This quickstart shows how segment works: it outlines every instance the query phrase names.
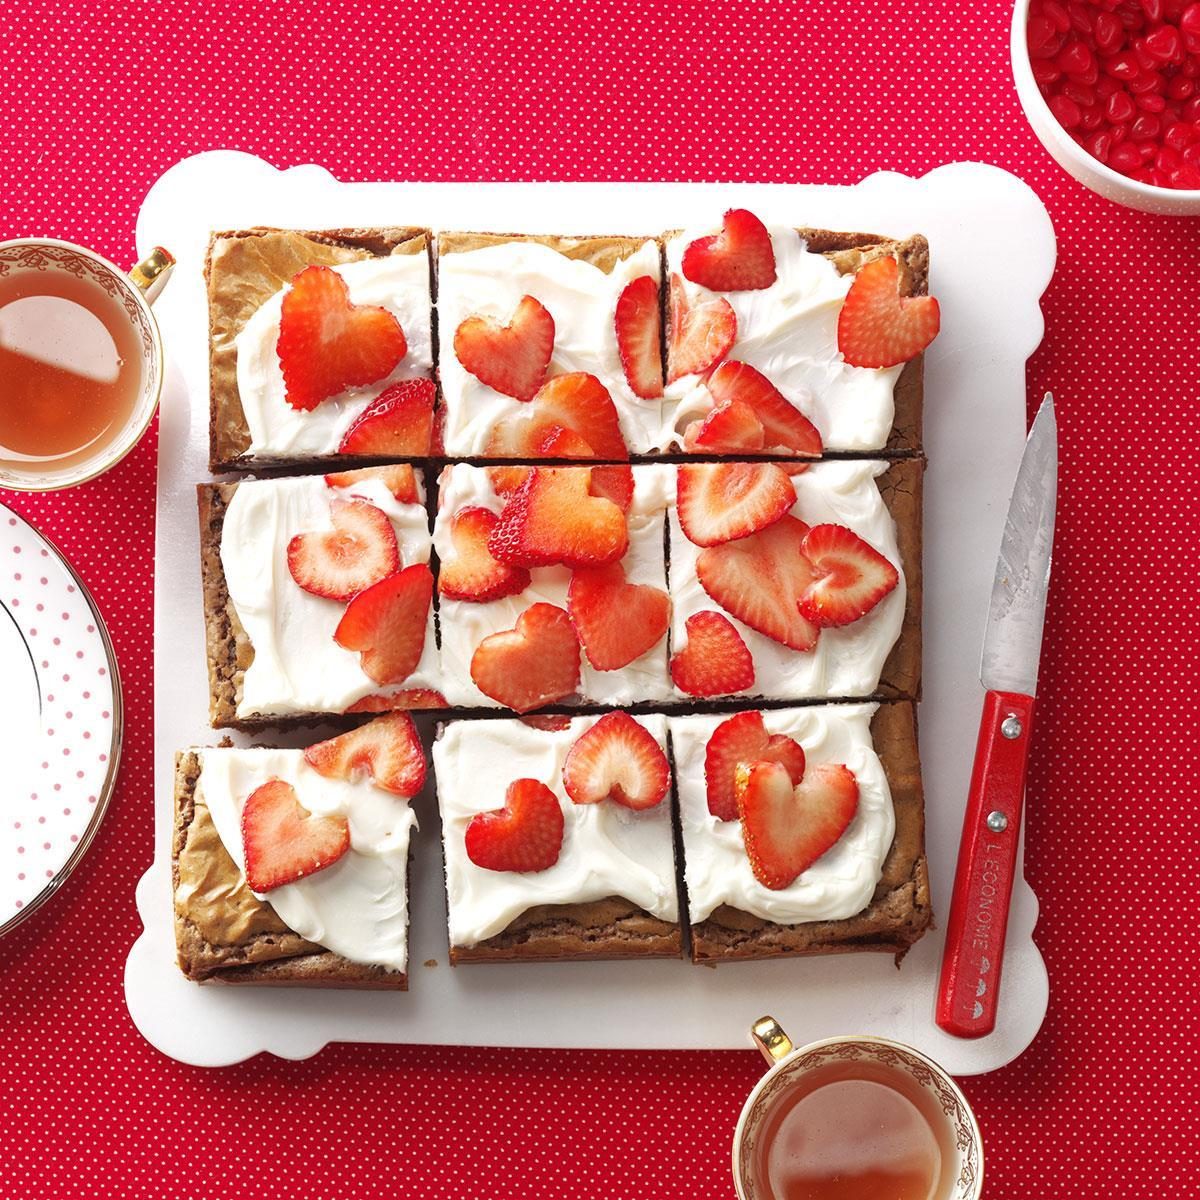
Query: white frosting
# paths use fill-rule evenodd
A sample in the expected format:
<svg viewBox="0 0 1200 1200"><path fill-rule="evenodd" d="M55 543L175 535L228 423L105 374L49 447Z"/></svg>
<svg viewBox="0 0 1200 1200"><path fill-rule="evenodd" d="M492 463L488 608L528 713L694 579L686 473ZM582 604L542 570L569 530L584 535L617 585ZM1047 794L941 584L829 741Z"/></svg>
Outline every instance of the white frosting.
<svg viewBox="0 0 1200 1200"><path fill-rule="evenodd" d="M400 323L407 341L407 353L390 375L364 388L351 389L305 412L288 406L277 350L282 303L286 288L267 299L246 324L236 340L238 391L250 435L249 453L262 459L335 453L347 429L374 398L389 385L400 380L432 377L431 300L428 252L360 260L332 267L345 279L353 305L381 306L392 312Z"/></svg>
<svg viewBox="0 0 1200 1200"><path fill-rule="evenodd" d="M490 634L513 629L519 616L535 602L546 602L566 610L571 571L562 565L531 569L531 582L521 593L482 604L439 597L443 693L451 705L497 707L497 703L479 690L470 677L470 663L477 646ZM663 464L634 466L634 497L628 514L629 548L621 561L628 583L652 585L666 591L663 526L665 510L675 502L674 468ZM669 698L674 693L668 670L667 637L620 671L596 671L581 652L581 696L592 702L618 706ZM466 506L481 506L500 513L504 499L493 491L486 469L458 463L444 469L439 481L439 506L434 529L434 543L441 559L454 556L450 525L453 515Z"/></svg>
<svg viewBox="0 0 1200 1200"><path fill-rule="evenodd" d="M254 649L254 659L245 671L237 716L338 713L366 695L415 688L440 689L440 673L431 604L422 656L415 672L402 682L384 687L374 682L361 669L359 652L343 649L332 638L347 605L306 592L296 584L287 566L286 547L296 534L332 529L330 502L338 497L363 497L387 514L396 532L402 567L429 561L431 542L424 503L404 504L395 499L380 480L370 479L341 490L328 487L321 475L303 477L240 482L228 506L221 539L221 559L231 601Z"/></svg>
<svg viewBox="0 0 1200 1200"><path fill-rule="evenodd" d="M245 801L258 787L275 778L292 784L301 805L313 814L342 816L349 821L351 849L335 864L295 882L256 896L270 905L284 923L301 936L357 963L377 965L398 971L406 971L408 915L406 878L409 841L417 822L409 803L363 779L353 782L325 778L307 765L300 749L207 749L199 751L202 769L196 790L206 803L224 847L241 871L246 871L240 822Z"/></svg>
<svg viewBox="0 0 1200 1200"><path fill-rule="evenodd" d="M669 796L650 810L634 811L609 801L578 806L567 797L562 782L562 767L570 747L599 717L575 717L567 730L542 731L515 720L460 721L449 724L433 748L444 843L450 943L455 946L471 946L502 931L525 910L538 905L584 903L620 895L663 921L677 922L678 908ZM467 857L464 838L467 826L475 814L503 807L507 785L520 778L538 779L558 796L564 815L564 838L557 863L542 872L500 872L479 868ZM636 718L665 747L666 719L657 714Z"/></svg>
<svg viewBox="0 0 1200 1200"><path fill-rule="evenodd" d="M711 734L727 715L669 717L668 721L676 771L690 920L698 923L723 904L779 924L844 919L861 912L871 900L895 834L895 818L889 784L871 739L870 723L878 705L856 704L763 711L767 733L788 735L801 744L809 764L840 763L852 770L860 787L857 814L838 842L784 890L767 889L755 878L745 851L740 821L722 821L709 813L704 768L706 747Z"/></svg>
<svg viewBox="0 0 1200 1200"><path fill-rule="evenodd" d="M627 283L646 274L660 280L659 244L651 239L607 273L586 261L570 258L538 242L514 241L465 252L442 254L438 261L439 376L444 404L444 442L447 455L482 455L497 422L523 410L523 402L494 391L465 370L453 351L454 334L462 320L476 314L507 324L523 295L531 295L545 307L555 322L555 340L549 375L583 371L596 376L607 389L616 408L625 441L633 454L665 449L674 437L660 400L639 399L629 387L619 358L614 325L617 300Z"/></svg>
<svg viewBox="0 0 1200 1200"><path fill-rule="evenodd" d="M895 589L865 616L844 627L822 629L815 649L796 652L747 626L727 612L754 658L755 683L742 694L773 699L836 698L872 695L877 687L886 660L901 631L905 607L906 587L894 523L873 480L888 468L886 461L823 461L792 479L798 499L790 512L810 526L822 523L845 524L896 565L901 577ZM697 577L696 566L701 549L686 538L673 511L670 518L669 578L672 601L672 645L675 650L686 644L686 618L704 609L725 612L704 590Z"/></svg>
<svg viewBox="0 0 1200 1200"><path fill-rule="evenodd" d="M850 366L843 361L837 345L837 319L853 276L842 276L827 257L807 251L807 244L793 228L772 225L769 230L775 255L777 278L770 288L717 294L682 277L682 254L689 243L716 231L696 228L669 240L666 249L668 276L678 275L692 304L722 294L737 316L737 339L729 358L746 362L763 373L818 429L827 450L867 452L885 447L894 421L894 386L902 368L873 369ZM667 412L680 442L688 424L709 412L714 402L698 375L678 379L666 388Z"/></svg>

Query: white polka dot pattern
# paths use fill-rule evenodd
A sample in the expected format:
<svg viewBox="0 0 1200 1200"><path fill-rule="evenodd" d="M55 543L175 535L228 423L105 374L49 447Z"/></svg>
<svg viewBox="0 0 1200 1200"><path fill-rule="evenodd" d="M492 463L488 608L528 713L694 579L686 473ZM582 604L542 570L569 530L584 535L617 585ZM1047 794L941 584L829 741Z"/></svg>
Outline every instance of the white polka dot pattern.
<svg viewBox="0 0 1200 1200"><path fill-rule="evenodd" d="M1189 858L1195 773L1179 743L1197 726L1191 616L1195 591L1197 405L1200 223L1128 212L1085 191L1050 160L1022 119L1010 78L1007 5L584 0L571 8L517 1L394 4L307 0L279 7L131 0L107 14L74 1L0 0L6 55L0 90L7 121L0 142L0 237L34 233L77 239L120 261L132 261L135 212L152 181L181 156L233 145L287 166L315 160L345 179L719 179L850 183L879 168L918 174L944 161L991 160L1028 180L1048 205L1060 238L1060 263L1044 302L1048 335L1029 366L1030 396L1055 388L1063 447L1059 523L1026 836L1026 872L1043 905L1037 935L1052 978L1051 1010L1037 1042L1011 1067L964 1083L987 1140L987 1200L1033 1200L1083 1192L1115 1200L1193 1196L1197 1121L1195 1048L1200 1042ZM151 860L151 707L149 689L155 444L151 436L111 474L64 495L13 499L73 559L106 616L125 675L128 729L120 783L95 845L58 897L0 941L0 1195L32 1197L403 1195L433 1200L542 1196L562 1200L727 1200L731 1129L761 1066L757 1054L488 1051L333 1045L305 1063L260 1060L210 1073L168 1061L140 1039L124 1010L120 967L138 930L132 890Z"/></svg>

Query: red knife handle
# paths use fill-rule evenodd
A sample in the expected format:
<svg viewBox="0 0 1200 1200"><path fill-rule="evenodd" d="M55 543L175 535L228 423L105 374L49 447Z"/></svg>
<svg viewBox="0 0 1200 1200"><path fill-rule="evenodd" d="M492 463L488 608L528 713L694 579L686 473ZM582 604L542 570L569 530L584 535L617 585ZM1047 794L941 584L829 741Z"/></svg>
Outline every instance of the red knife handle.
<svg viewBox="0 0 1200 1200"><path fill-rule="evenodd" d="M1015 869L1029 749L1033 723L1034 698L1026 695L991 691L986 694L961 842L942 962L936 1010L936 1023L950 1034L965 1038L985 1037L995 1026L1007 922Z"/></svg>

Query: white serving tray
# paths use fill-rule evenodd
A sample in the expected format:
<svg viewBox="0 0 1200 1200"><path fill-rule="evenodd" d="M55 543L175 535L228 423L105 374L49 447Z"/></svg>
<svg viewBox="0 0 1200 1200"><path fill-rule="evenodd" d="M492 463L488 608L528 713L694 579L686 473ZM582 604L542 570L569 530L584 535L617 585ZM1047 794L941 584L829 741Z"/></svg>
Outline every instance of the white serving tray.
<svg viewBox="0 0 1200 1200"><path fill-rule="evenodd" d="M1038 902L1023 878L1016 880L997 1029L981 1041L960 1041L940 1033L931 1019L942 935L930 933L896 969L890 956L870 954L739 964L712 970L676 962L448 966L437 811L429 796L418 801L421 828L415 858L409 993L199 987L183 979L174 962L170 877L173 756L177 748L216 741L208 726L194 485L207 477L206 315L202 265L209 230L264 224L305 228L402 224L513 232L644 234L718 219L729 206L747 206L768 221L905 235L920 230L932 243L931 291L940 298L945 327L926 358L925 698L920 715L927 801L927 835L935 908L944 922L974 746L981 693L976 667L1000 532L1025 433L1025 363L1044 333L1039 301L1055 265L1055 237L1046 211L1028 187L1006 172L981 164L950 164L917 180L885 172L852 187L730 184L545 184L341 183L316 165L281 172L249 154L216 151L179 162L153 186L140 212L138 253L165 244L180 262L156 309L170 357L160 431L155 628L155 861L138 884L137 903L145 929L128 955L125 978L128 1009L141 1032L162 1051L185 1063L223 1066L265 1050L287 1058L306 1058L331 1041L610 1048L730 1048L746 1046L748 1026L765 1011L777 1016L797 1042L848 1032L872 1032L908 1042L962 1076L1009 1063L1031 1043L1046 1012L1049 982L1032 935Z"/></svg>

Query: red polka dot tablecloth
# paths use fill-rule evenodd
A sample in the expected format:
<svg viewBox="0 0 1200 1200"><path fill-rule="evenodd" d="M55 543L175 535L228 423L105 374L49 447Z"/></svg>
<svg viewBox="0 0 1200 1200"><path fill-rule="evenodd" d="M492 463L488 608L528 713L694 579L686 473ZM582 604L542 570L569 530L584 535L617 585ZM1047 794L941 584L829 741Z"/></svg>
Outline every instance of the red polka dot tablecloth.
<svg viewBox="0 0 1200 1200"><path fill-rule="evenodd" d="M72 0L0 0L6 64L0 75L0 238L38 233L82 241L120 261L132 261L136 209L152 181L176 159L208 148L241 147L283 166L315 160L343 178L853 181L878 168L917 173L960 158L991 161L1027 179L1048 205L1060 238L1059 268L1045 299L1047 339L1029 366L1030 398L1054 387L1062 435L1061 501L1040 716L1028 807L1025 868L1043 904L1037 935L1053 981L1050 1011L1037 1042L1011 1067L965 1083L987 1141L988 1198L1194 1196L1200 1105L1195 896L1195 550L1200 379L1200 222L1132 214L1084 192L1052 163L1023 122L1010 79L1006 4L645 0L581 3L204 3L85 5ZM633 1054L332 1046L305 1063L262 1059L215 1072L180 1066L145 1044L128 1019L121 988L124 957L138 930L133 887L151 860L151 625L155 444L151 436L110 475L64 495L11 500L69 554L108 618L125 684L127 731L120 783L95 846L60 894L0 943L0 1195L7 1197L246 1196L653 1200L731 1197L727 1150L737 1111L761 1069L755 1052Z"/></svg>

